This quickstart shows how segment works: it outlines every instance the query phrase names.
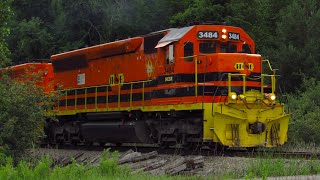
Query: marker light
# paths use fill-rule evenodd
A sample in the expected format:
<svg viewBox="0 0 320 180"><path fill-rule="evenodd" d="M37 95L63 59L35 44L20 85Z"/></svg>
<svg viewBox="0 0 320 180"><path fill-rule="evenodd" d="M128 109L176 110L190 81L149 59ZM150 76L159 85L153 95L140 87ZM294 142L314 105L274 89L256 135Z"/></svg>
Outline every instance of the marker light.
<svg viewBox="0 0 320 180"><path fill-rule="evenodd" d="M226 33L228 31L226 29L222 29L222 33Z"/></svg>
<svg viewBox="0 0 320 180"><path fill-rule="evenodd" d="M230 98L231 96L231 99L236 100L237 98L237 94L235 92L231 92L229 95Z"/></svg>
<svg viewBox="0 0 320 180"><path fill-rule="evenodd" d="M222 39L226 39L227 37L224 33L222 36Z"/></svg>
<svg viewBox="0 0 320 180"><path fill-rule="evenodd" d="M241 94L240 93L239 97L241 100L245 99L245 95Z"/></svg>

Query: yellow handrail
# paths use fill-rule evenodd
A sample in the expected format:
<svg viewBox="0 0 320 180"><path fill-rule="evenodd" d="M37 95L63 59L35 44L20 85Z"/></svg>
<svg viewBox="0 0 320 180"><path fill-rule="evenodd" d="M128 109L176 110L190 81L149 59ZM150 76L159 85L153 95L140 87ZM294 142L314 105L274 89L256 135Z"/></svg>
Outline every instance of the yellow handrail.
<svg viewBox="0 0 320 180"><path fill-rule="evenodd" d="M194 60L195 66L195 96L198 97L198 57L201 56L205 56L207 59L207 55L203 54L198 54L200 55L196 55L183 57L180 58L186 59L191 58L195 58L195 62Z"/></svg>
<svg viewBox="0 0 320 180"><path fill-rule="evenodd" d="M77 110L77 90L75 90L75 110Z"/></svg>
<svg viewBox="0 0 320 180"><path fill-rule="evenodd" d="M109 97L108 96L109 86L106 86L106 108L109 109L109 103L108 105Z"/></svg>
<svg viewBox="0 0 320 180"><path fill-rule="evenodd" d="M106 87L106 107L108 110L109 106L109 87L115 85L102 85L98 86L94 86L79 88L72 88L68 89L60 90L57 92L65 91L65 105L67 110L68 101L68 91L75 91L75 101L74 99L75 105L75 110L77 110L77 101L78 97L77 90L83 90L83 88L85 92L84 93L85 98L84 99L85 110L87 110L87 100L88 94L87 89L90 88L95 88L95 97L94 95L95 101L95 107L97 111L98 105L98 88ZM133 82L121 83L117 84L119 88L118 89L118 99L117 104L118 102L118 108L122 107L121 106L121 86L129 84L130 86L130 108L132 108L133 96L133 85L136 84L142 83L142 106L144 109L145 102L144 104L145 96L144 97L145 89L145 84L146 82L150 82L153 80L147 80L145 81L139 81ZM58 103L58 109L60 108L60 105ZM59 97L58 102L59 103L60 102L60 98Z"/></svg>
<svg viewBox="0 0 320 180"><path fill-rule="evenodd" d="M130 111L132 107L132 97L133 99L132 95L133 89L133 85L131 82L130 87Z"/></svg>
<svg viewBox="0 0 320 180"><path fill-rule="evenodd" d="M144 97L145 99L144 94L145 90L144 92L145 85L143 81L142 83L142 87L143 85L142 92L142 106L144 109Z"/></svg>
<svg viewBox="0 0 320 180"><path fill-rule="evenodd" d="M195 56L195 96L198 97L198 56Z"/></svg>
<svg viewBox="0 0 320 180"><path fill-rule="evenodd" d="M97 109L97 86L95 89L95 109Z"/></svg>
<svg viewBox="0 0 320 180"><path fill-rule="evenodd" d="M274 76L275 74L277 69L273 69L271 65L269 60L267 59L263 60L262 59L262 64L263 62L267 62L269 68L273 73Z"/></svg>
<svg viewBox="0 0 320 180"><path fill-rule="evenodd" d="M87 88L85 88L85 110L87 110Z"/></svg>
<svg viewBox="0 0 320 180"><path fill-rule="evenodd" d="M232 76L242 76L243 80L243 94L245 94L246 90L246 74L236 74L228 73L228 94L232 93L231 92L231 80Z"/></svg>
<svg viewBox="0 0 320 180"><path fill-rule="evenodd" d="M68 89L66 92L66 100L65 98L66 102L65 104L66 108L67 109L68 109L67 105L68 107L67 99L68 101Z"/></svg>
<svg viewBox="0 0 320 180"><path fill-rule="evenodd" d="M120 108L121 104L120 106L121 100L121 86L119 82L118 87L118 108Z"/></svg>
<svg viewBox="0 0 320 180"><path fill-rule="evenodd" d="M275 93L276 81L275 77L276 77L275 75L261 74L261 92L263 95L264 89L263 91L264 83L264 77L270 77L271 79L271 86L273 95Z"/></svg>

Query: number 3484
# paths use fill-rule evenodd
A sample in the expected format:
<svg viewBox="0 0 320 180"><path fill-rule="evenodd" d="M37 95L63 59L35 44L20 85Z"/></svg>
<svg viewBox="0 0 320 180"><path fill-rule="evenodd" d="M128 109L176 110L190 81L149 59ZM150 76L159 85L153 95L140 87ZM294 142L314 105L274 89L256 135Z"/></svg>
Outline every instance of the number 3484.
<svg viewBox="0 0 320 180"><path fill-rule="evenodd" d="M218 32L216 31L199 31L198 34L198 38L201 39L217 39L218 37Z"/></svg>

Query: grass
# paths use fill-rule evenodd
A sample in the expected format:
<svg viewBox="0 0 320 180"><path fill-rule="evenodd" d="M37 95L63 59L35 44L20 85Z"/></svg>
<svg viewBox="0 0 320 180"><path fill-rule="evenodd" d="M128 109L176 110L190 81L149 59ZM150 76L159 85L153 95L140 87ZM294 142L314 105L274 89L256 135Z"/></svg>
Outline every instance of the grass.
<svg viewBox="0 0 320 180"><path fill-rule="evenodd" d="M266 179L267 177L288 176L307 175L311 175L320 174L320 161L317 159L312 160L296 159L285 159L280 157L278 158L272 156L272 154L268 157L265 155L251 160L251 161L245 170L241 173L238 172L238 175L234 176L237 178L241 178L250 179L259 178Z"/></svg>
<svg viewBox="0 0 320 180"><path fill-rule="evenodd" d="M253 159L249 159L244 169L226 169L226 171L220 174L214 174L208 177L190 176L155 176L145 173L133 174L131 170L127 167L119 166L117 165L118 153L112 153L105 151L101 157L99 166L91 167L82 164L78 165L75 161L66 167L60 167L58 166L52 167L52 160L48 157L44 157L34 163L29 161L21 161L15 165L12 158L3 156L0 157L0 179L33 179L37 180L66 179L70 180L77 179L89 180L90 179L122 179L135 180L154 179L158 180L193 179L228 179L239 178L250 179L259 178L266 179L267 177L278 176L310 175L311 175L320 173L320 160L314 160L290 159L276 158L271 155L263 155L260 157Z"/></svg>
<svg viewBox="0 0 320 180"><path fill-rule="evenodd" d="M265 177L283 176L308 175L316 174L320 173L320 162L318 161L313 160L307 161L302 162L301 160L297 160L277 159L258 159L257 161L252 163L246 171L246 175L245 173L244 177L248 178L258 177L267 178Z"/></svg>
<svg viewBox="0 0 320 180"><path fill-rule="evenodd" d="M133 174L131 170L128 167L118 166L117 162L118 160L118 153L112 153L105 151L102 156L100 160L100 166L90 167L83 164L78 164L74 161L69 165L62 167L56 166L52 167L52 160L48 157L44 157L35 163L25 161L21 161L15 166L13 159L9 157L3 157L0 160L0 179L3 180L9 179L12 180L30 180L28 179L37 180L53 180L60 179L75 180L104 179L116 179L123 180L121 179L135 180L154 179L159 180L166 179L164 180L187 179L199 179L199 177L194 176L190 177L178 176L161 176L157 177L144 173L137 174Z"/></svg>

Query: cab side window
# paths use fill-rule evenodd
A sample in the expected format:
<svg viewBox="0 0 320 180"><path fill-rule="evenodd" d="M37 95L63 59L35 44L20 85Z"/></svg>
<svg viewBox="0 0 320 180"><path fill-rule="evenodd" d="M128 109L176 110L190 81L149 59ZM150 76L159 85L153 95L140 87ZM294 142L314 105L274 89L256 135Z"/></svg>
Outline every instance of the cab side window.
<svg viewBox="0 0 320 180"><path fill-rule="evenodd" d="M171 44L169 45L164 48L165 52L165 65L170 65L174 64L174 44Z"/></svg>
<svg viewBox="0 0 320 180"><path fill-rule="evenodd" d="M245 53L250 54L251 52L251 50L249 46L247 45L249 44L243 44L242 47L242 52Z"/></svg>
<svg viewBox="0 0 320 180"><path fill-rule="evenodd" d="M169 46L169 63L170 65L174 64L174 45L172 44L170 45Z"/></svg>
<svg viewBox="0 0 320 180"><path fill-rule="evenodd" d="M194 54L194 46L192 42L185 42L184 45L184 57L193 56ZM190 58L185 58L185 61L191 62L193 61L193 57L188 57Z"/></svg>
<svg viewBox="0 0 320 180"><path fill-rule="evenodd" d="M216 44L214 42L210 41L208 42L203 42L199 43L199 52L202 53L206 53L204 54L211 53L215 53L216 51Z"/></svg>
<svg viewBox="0 0 320 180"><path fill-rule="evenodd" d="M222 43L221 45L220 43L220 53L227 53L227 49L228 45L226 43Z"/></svg>
<svg viewBox="0 0 320 180"><path fill-rule="evenodd" d="M229 48L229 52L232 53L236 53L237 51L237 46L234 44L230 44Z"/></svg>
<svg viewBox="0 0 320 180"><path fill-rule="evenodd" d="M237 46L234 44L229 42L227 43L221 43L220 46L220 53L236 53L237 51Z"/></svg>

